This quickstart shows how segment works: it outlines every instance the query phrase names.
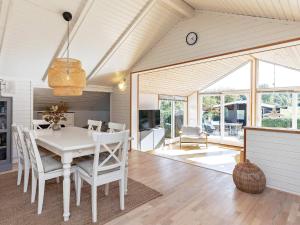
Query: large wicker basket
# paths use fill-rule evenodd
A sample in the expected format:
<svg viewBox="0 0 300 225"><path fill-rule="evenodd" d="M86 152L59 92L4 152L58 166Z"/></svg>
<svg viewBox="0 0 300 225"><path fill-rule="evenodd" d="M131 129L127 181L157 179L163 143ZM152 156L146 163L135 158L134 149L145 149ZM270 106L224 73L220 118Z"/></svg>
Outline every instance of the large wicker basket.
<svg viewBox="0 0 300 225"><path fill-rule="evenodd" d="M255 194L263 192L264 189L266 185L266 178L263 172L259 167L252 163L251 164L249 160L246 160L246 162L240 163L235 166L233 173L233 180L237 188L242 191Z"/></svg>

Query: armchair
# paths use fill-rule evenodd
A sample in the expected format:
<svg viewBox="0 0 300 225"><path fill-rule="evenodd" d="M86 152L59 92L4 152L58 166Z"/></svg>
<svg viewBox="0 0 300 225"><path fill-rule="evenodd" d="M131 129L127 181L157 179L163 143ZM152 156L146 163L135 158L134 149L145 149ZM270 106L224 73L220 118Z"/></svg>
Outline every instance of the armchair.
<svg viewBox="0 0 300 225"><path fill-rule="evenodd" d="M186 126L182 127L180 138L180 149L182 143L199 143L197 144L204 143L206 146L207 149L208 143L207 136L208 138L208 136L206 132L201 132L200 128L198 127L193 127Z"/></svg>

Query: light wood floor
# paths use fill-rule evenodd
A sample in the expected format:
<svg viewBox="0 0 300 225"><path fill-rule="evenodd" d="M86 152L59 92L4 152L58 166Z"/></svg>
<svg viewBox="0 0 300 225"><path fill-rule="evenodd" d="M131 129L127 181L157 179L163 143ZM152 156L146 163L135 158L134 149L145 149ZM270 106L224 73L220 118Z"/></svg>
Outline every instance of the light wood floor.
<svg viewBox="0 0 300 225"><path fill-rule="evenodd" d="M263 194L257 195L246 194L237 190L233 184L231 175L226 174L180 162L157 156L140 152L132 151L129 157L129 176L134 179L147 185L161 192L163 196L156 199L135 209L127 214L112 221L107 224L114 225L202 225L300 225L300 197L271 189L266 189Z"/></svg>
<svg viewBox="0 0 300 225"><path fill-rule="evenodd" d="M242 148L233 146L224 145L209 143L207 148L202 143L200 146L196 144L182 144L180 148L179 142L173 144L167 145L161 148L153 150L146 152L148 153L172 159L202 167L226 173L232 174L234 168L237 163L240 162L240 152Z"/></svg>

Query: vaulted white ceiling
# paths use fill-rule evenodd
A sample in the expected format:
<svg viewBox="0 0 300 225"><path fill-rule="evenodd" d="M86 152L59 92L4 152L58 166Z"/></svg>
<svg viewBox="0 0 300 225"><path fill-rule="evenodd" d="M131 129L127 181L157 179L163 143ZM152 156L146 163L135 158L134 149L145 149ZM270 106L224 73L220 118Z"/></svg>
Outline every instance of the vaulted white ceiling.
<svg viewBox="0 0 300 225"><path fill-rule="evenodd" d="M167 0L66 0L53 0L49 1L37 0L0 0L0 77L8 77L12 79L28 79L38 81L47 80L47 71L53 59L66 55L67 25L61 15L63 11L70 11L74 15L70 25L70 57L80 59L88 78L88 82L93 84L110 85L122 79L119 72L126 71L142 57L169 29L186 15L170 5ZM186 4L186 7L192 8Z"/></svg>
<svg viewBox="0 0 300 225"><path fill-rule="evenodd" d="M183 0L196 9L203 10L215 11L225 13L229 13L233 14L251 16L268 18L295 21L300 21L300 0Z"/></svg>
<svg viewBox="0 0 300 225"><path fill-rule="evenodd" d="M204 88L215 81L225 76L251 59L249 56L239 56L241 57L236 57L213 61L203 63L199 62L192 65L184 65L173 68L160 70L151 72L147 72L139 76L139 90L144 93L150 93L172 95L188 96L189 95L196 91Z"/></svg>
<svg viewBox="0 0 300 225"><path fill-rule="evenodd" d="M47 71L53 59L65 55L67 26L61 15L63 11L70 11L73 15L73 19L70 25L71 35L70 56L81 60L88 77L88 83L102 85L112 85L122 79L122 71L128 71L142 59L177 24L194 15L195 10L204 10L243 15L293 21L300 21L300 0L247 0L150 0L53 0L49 1L41 0L0 0L0 77L7 77L11 79L27 79L37 81L47 78ZM264 58L268 56L260 54L256 56ZM291 50L294 55L299 53L295 50ZM216 74L223 74L223 71L216 71ZM295 64L292 59L287 64Z"/></svg>

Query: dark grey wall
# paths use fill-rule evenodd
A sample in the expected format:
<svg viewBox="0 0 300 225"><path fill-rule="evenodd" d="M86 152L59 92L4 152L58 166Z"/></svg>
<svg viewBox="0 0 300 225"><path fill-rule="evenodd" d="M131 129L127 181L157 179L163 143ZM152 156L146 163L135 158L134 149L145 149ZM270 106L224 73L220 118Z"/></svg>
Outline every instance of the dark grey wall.
<svg viewBox="0 0 300 225"><path fill-rule="evenodd" d="M100 120L106 122L110 121L110 93L98 92L88 92L84 91L82 96L63 97L53 96L51 89L45 88L34 88L33 101L34 117L36 120L36 111L44 111L48 107L54 104L58 104L61 101L65 102L68 107L68 111L75 112L75 126L81 127L86 125L88 119Z"/></svg>

